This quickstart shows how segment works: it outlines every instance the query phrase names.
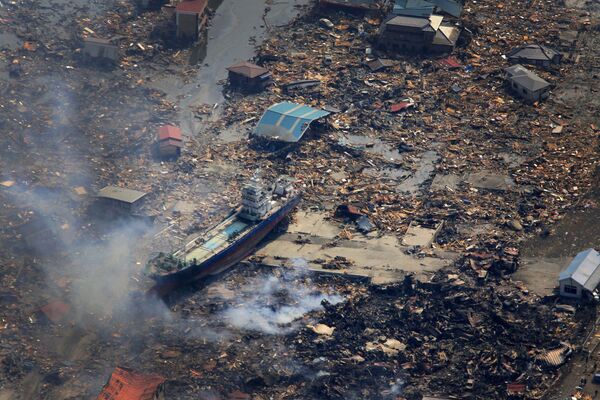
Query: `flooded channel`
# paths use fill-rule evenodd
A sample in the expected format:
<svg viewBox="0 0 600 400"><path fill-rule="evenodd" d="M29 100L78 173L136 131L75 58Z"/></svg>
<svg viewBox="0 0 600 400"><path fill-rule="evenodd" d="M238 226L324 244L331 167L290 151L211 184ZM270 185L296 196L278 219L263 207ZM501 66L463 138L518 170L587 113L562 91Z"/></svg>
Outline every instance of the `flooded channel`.
<svg viewBox="0 0 600 400"><path fill-rule="evenodd" d="M187 83L172 74L155 77L151 86L166 92L170 100L179 102L180 113L179 118L182 129L188 133L197 131L200 123L194 117L190 106L202 104L214 104L223 102L222 85L218 84L227 78L226 68L236 62L250 59L256 54L256 48L266 37L270 28L286 24L299 15L310 0L271 1L270 0L216 0L209 3L215 11L208 28L207 39L203 45L192 50L189 63L201 65L199 69Z"/></svg>

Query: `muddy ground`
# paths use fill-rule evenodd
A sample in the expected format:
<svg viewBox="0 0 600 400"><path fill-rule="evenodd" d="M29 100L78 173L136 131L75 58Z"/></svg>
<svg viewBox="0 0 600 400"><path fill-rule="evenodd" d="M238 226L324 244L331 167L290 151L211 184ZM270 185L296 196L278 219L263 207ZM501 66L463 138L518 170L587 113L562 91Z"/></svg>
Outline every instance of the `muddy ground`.
<svg viewBox="0 0 600 400"><path fill-rule="evenodd" d="M389 71L371 73L362 65L382 17L317 9L310 1L270 2L225 0L210 3L214 10L206 47L173 47L163 37L166 18L157 11L142 12L128 1L0 2L0 152L1 248L0 399L94 399L117 364L166 376L168 398L399 399L432 395L471 398L508 398L506 383L525 383L524 398L540 398L565 372L544 367L537 357L567 341L577 349L594 314L594 307L581 307L574 316L556 309L554 294L539 295L509 277L520 264L520 249L525 257L568 257L587 247L597 246L598 118L598 23L593 4L540 2L525 8L521 2L467 2L463 19L473 36L454 51L463 67L456 72L438 68L426 57L398 56L400 64ZM267 177L288 173L298 179L306 197L301 208L333 216L338 204L353 203L362 209L381 232L402 238L410 223L446 222L433 247L460 254L457 262L422 283L407 281L382 287L366 281L306 272L300 259L291 271L243 263L217 279L178 292L165 303L140 296L148 283L140 271L153 252L175 250L187 236L221 219L239 200L239 186L259 168ZM539 72L556 86L549 101L532 107L512 98L501 85L502 54L526 40L558 42L556 34L565 28L579 31L574 55L555 72ZM267 106L282 99L342 109L322 129L295 146L272 154L251 141L247 135ZM115 221L95 212L93 193L105 185L122 185L151 193L146 211L155 221L128 219ZM225 66L256 55L274 73L276 87L269 92L247 97L224 86ZM86 28L103 35L125 35L123 60L113 69L82 63L79 47ZM178 162L160 162L151 152L156 127L169 122L183 127L187 144ZM323 82L317 91L288 95L280 90L287 81L317 77ZM386 112L390 104L406 97L415 99L418 107L399 116ZM50 319L39 308L57 301L70 305L64 314ZM332 219L348 235L361 235L350 220ZM567 377L554 390L571 394L575 377ZM335 329L331 335L314 333L319 322ZM432 249L413 249L416 258L432 254ZM328 17L335 26L330 31L317 21ZM551 133L560 124L563 133Z"/></svg>

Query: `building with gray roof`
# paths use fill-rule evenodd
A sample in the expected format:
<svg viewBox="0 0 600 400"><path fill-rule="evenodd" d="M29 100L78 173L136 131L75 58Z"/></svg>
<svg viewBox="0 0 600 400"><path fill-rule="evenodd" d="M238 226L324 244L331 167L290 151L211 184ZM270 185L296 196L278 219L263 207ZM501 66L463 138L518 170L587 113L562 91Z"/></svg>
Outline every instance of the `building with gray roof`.
<svg viewBox="0 0 600 400"><path fill-rule="evenodd" d="M560 273L559 278L560 295L564 297L581 298L586 293L590 294L594 292L600 283L600 253L593 249L588 249L577 254L566 269Z"/></svg>
<svg viewBox="0 0 600 400"><path fill-rule="evenodd" d="M97 195L98 200L102 205L115 211L120 211L133 212L138 210L143 200L147 195L147 193L131 189L114 186L107 186L100 190Z"/></svg>
<svg viewBox="0 0 600 400"><path fill-rule="evenodd" d="M551 87L550 83L545 80L526 68L519 64L516 64L506 69L506 83L513 93L527 101L534 102L540 101L548 98Z"/></svg>
<svg viewBox="0 0 600 400"><path fill-rule="evenodd" d="M506 55L508 59L512 64L526 64L544 67L548 67L552 64L559 64L562 56L560 53L546 46L537 44L531 44L515 49Z"/></svg>
<svg viewBox="0 0 600 400"><path fill-rule="evenodd" d="M428 17L421 17L398 15L384 22L380 28L379 37L379 45L387 51L396 52L417 52L446 53L452 51L458 39L460 32L456 27L442 24L444 17L440 15L432 15Z"/></svg>

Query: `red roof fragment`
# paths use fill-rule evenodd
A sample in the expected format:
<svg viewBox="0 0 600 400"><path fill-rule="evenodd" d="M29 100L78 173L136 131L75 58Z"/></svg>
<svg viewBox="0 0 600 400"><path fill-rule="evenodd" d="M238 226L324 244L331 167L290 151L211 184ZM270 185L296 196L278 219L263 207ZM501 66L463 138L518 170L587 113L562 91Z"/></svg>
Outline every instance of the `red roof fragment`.
<svg viewBox="0 0 600 400"><path fill-rule="evenodd" d="M526 385L521 383L510 383L508 384L507 385L507 394L512 395L522 394L524 393L526 389Z"/></svg>
<svg viewBox="0 0 600 400"><path fill-rule="evenodd" d="M158 140L161 141L169 139L172 139L182 141L182 137L181 130L177 127L170 125L165 125L158 128Z"/></svg>
<svg viewBox="0 0 600 400"><path fill-rule="evenodd" d="M462 67L461 66L461 64L456 57L452 56L448 56L448 57L434 61L441 67L445 67L450 69L454 69Z"/></svg>
<svg viewBox="0 0 600 400"><path fill-rule="evenodd" d="M63 320L65 316L70 310L70 305L59 300L55 300L40 308L40 311L50 320L55 323L57 323Z"/></svg>
<svg viewBox="0 0 600 400"><path fill-rule="evenodd" d="M185 0L177 4L176 9L177 12L188 12L193 13L202 14L207 6L209 0Z"/></svg>
<svg viewBox="0 0 600 400"><path fill-rule="evenodd" d="M128 368L116 367L109 380L96 400L153 400L157 392L166 379L160 375L154 374L146 374L138 373Z"/></svg>
<svg viewBox="0 0 600 400"><path fill-rule="evenodd" d="M404 102L401 102L394 104L390 107L390 111L393 113L395 113L409 108L413 106L414 106L414 102L402 101Z"/></svg>

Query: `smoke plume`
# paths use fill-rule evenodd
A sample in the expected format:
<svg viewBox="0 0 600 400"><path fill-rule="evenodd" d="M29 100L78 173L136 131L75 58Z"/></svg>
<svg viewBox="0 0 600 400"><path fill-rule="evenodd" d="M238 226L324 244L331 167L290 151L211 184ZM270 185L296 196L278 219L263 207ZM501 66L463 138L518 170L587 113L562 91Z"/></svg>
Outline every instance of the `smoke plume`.
<svg viewBox="0 0 600 400"><path fill-rule="evenodd" d="M326 300L332 304L336 304L344 300L340 296L323 293L316 288L309 278L309 271L302 266L303 262L298 261L293 269L282 272L280 276L272 275L257 277L242 288L242 303L227 309L223 314L224 320L233 327L242 329L258 331L270 334L285 334L297 329L303 316L310 312L322 309L321 301Z"/></svg>

